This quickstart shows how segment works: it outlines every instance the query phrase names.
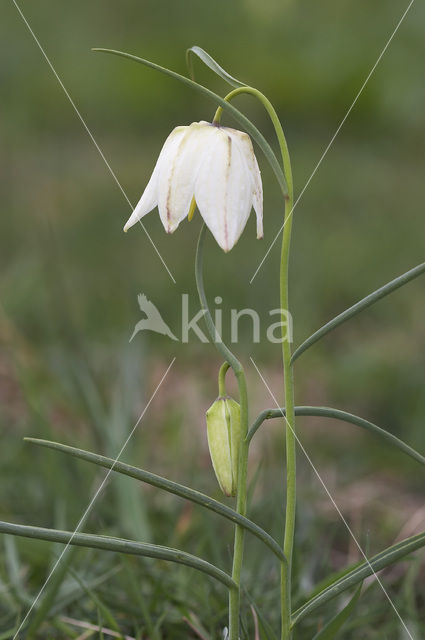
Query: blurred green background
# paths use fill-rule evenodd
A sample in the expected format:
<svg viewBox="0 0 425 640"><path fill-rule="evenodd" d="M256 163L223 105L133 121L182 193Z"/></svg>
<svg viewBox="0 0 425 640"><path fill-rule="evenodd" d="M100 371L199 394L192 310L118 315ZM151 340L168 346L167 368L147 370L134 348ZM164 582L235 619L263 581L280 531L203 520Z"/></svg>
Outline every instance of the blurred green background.
<svg viewBox="0 0 425 640"><path fill-rule="evenodd" d="M193 312L197 307L193 266L200 216L182 224L173 236L166 236L155 210L143 221L176 281L174 285L142 229L137 225L125 236L121 230L131 210L62 90L12 1L1 4L1 104L0 333L1 517L5 520L73 529L101 475L86 466L22 443L23 436L49 437L114 456L173 358L177 358L123 458L218 496L208 457L203 414L215 397L219 361L213 348L192 339L187 346L155 334L141 333L127 343L140 314L136 295L142 291L156 304L173 330L180 336L181 293L189 293ZM296 191L301 191L401 16L405 3L392 1L225 0L46 2L20 1L21 9L132 203L140 197L165 138L174 126L212 118L216 105L176 82L132 62L90 52L95 46L125 50L185 74L185 49L197 43L211 53L230 73L263 91L275 105L284 125L292 157ZM291 273L291 300L296 344L359 298L424 260L425 83L423 77L425 6L414 4L295 210ZM296 366L297 404L329 404L367 417L424 452L425 378L425 281L418 279L333 333L303 356ZM312 418L301 418L299 435L360 540L372 553L392 543L402 530L408 535L423 528L423 474L415 462L351 427ZM95 509L86 530L115 533L186 548L227 566L232 532L213 519L155 492L115 478ZM224 319L232 308L253 307L266 321L269 309L278 308L278 242L251 285L251 278L282 223L282 201L273 174L258 149L264 187L264 241L256 241L253 215L237 247L226 256L208 239L205 276L209 297L221 296ZM225 622L225 599L219 588L205 586L203 578L184 570L134 562L131 569L136 585L122 628L160 638L187 637L190 631L182 617L197 614L214 639ZM301 452L297 593L304 597L317 579L359 556ZM43 581L53 553L48 544L6 541L1 561L1 628L7 630L24 611ZM282 497L282 424L265 426L252 452L252 513L280 537L282 524L275 514ZM265 341L253 345L248 321L236 351L248 370L252 415L273 403L248 358L254 357L279 400L282 396L280 348ZM125 618L122 594L129 591L120 560L78 551L74 569L89 582L116 571L96 592ZM345 638L401 638L400 625L376 585L373 613L366 602ZM70 576L64 584L48 637L68 637L58 617L63 613L96 623L99 604ZM267 617L276 597L276 569L254 544L247 556L247 582ZM418 557L407 569L387 576L402 611L420 637ZM273 142L273 132L262 108L247 96L235 102ZM229 87L196 61L196 79L224 96ZM246 638L252 625L246 596ZM141 615L138 600L140 583L146 611ZM67 589L75 594L71 604L66 601ZM224 114L223 123L238 126ZM268 617L276 627L276 612Z"/></svg>

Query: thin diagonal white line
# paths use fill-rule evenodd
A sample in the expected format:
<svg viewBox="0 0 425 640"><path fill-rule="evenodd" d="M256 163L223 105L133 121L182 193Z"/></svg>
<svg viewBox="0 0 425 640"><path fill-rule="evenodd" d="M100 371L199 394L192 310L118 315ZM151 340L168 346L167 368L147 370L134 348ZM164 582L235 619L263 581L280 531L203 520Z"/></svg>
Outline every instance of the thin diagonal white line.
<svg viewBox="0 0 425 640"><path fill-rule="evenodd" d="M390 596L386 590L382 582L374 570L366 555L356 537L330 492L303 445L295 432L289 423L285 415L282 410L282 415L288 427L291 431L313 470L349 533L378 583L406 632L411 640L415 640L414 639L393 602ZM252 357L249 357L252 363L278 409L282 409L281 408L274 395Z"/></svg>
<svg viewBox="0 0 425 640"><path fill-rule="evenodd" d="M330 141L300 193L287 217L269 247L251 279L250 284L252 283L262 266L276 242L293 213L296 207L319 168L332 145L346 121L370 79L388 48L414 2L414 0L411 0L381 52L362 85L342 120L336 130Z"/></svg>
<svg viewBox="0 0 425 640"><path fill-rule="evenodd" d="M102 482L96 491L80 519L69 540L62 551L33 602L27 613L20 624L12 640L16 640L20 631L28 618L62 559L79 529L81 525L88 515L105 485L115 466L133 435L140 422L145 414L175 361L176 358L174 357L168 367L143 410L137 421L131 430L128 436Z"/></svg>
<svg viewBox="0 0 425 640"><path fill-rule="evenodd" d="M29 31L58 82L91 140L105 164L118 187L133 212L134 208L131 202L119 181L115 173L110 165L88 126L66 88L38 39L17 3L16 0L12 1ZM143 223L139 220L141 226L158 256L173 282L176 284L176 281Z"/></svg>

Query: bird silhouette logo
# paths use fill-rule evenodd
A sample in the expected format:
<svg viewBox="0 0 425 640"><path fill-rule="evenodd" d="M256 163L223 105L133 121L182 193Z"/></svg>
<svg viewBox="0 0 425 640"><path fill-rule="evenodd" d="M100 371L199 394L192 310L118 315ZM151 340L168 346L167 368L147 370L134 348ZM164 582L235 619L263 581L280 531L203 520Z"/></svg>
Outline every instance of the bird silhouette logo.
<svg viewBox="0 0 425 640"><path fill-rule="evenodd" d="M173 340L178 341L178 338L173 333L169 327L165 322L156 306L143 294L138 294L138 302L140 309L147 317L142 319L135 325L134 330L129 342L131 342L137 333L144 330L150 330L167 336Z"/></svg>

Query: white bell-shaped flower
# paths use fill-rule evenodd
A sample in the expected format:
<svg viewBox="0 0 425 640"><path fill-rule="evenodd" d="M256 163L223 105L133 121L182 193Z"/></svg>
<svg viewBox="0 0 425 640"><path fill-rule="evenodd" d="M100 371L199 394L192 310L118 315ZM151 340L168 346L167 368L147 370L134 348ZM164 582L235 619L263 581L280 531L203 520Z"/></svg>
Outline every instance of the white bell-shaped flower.
<svg viewBox="0 0 425 640"><path fill-rule="evenodd" d="M125 232L158 205L160 217L166 231L172 233L189 213L195 202L205 222L221 248L227 252L236 244L244 228L253 206L257 217L257 239L263 236L262 182L260 173L250 137L246 133L202 121L175 128L167 139L162 149L151 177L137 206L124 227Z"/></svg>

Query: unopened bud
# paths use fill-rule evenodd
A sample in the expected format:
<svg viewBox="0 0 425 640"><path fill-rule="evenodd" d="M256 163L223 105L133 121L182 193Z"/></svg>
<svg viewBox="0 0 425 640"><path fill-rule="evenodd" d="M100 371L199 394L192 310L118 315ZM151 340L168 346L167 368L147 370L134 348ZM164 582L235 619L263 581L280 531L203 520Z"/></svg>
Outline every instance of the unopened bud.
<svg viewBox="0 0 425 640"><path fill-rule="evenodd" d="M226 397L219 397L208 410L206 414L208 443L212 462L217 479L221 489L226 496L235 496L237 489L238 464L240 437L240 407L238 403L227 395Z"/></svg>

